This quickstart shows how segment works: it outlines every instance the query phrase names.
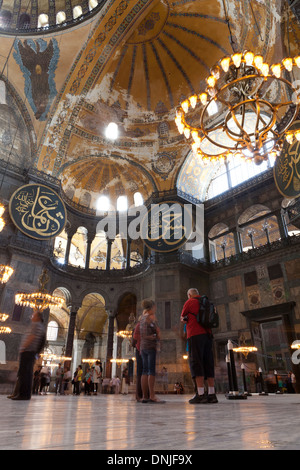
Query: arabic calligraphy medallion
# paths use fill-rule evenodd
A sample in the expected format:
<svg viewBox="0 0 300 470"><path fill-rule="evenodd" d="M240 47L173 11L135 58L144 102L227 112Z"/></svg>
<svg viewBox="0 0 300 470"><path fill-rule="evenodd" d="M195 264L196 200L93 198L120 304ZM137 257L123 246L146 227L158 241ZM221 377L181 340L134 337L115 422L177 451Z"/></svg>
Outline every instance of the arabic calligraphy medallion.
<svg viewBox="0 0 300 470"><path fill-rule="evenodd" d="M274 166L274 178L278 191L284 196L288 198L294 198L300 195L300 142L297 141L292 144L285 142L283 149ZM291 127L291 129L300 129L300 121L296 121Z"/></svg>
<svg viewBox="0 0 300 470"><path fill-rule="evenodd" d="M192 216L189 205L184 205L174 201L166 201L159 204L152 204L150 209L147 211L147 215L142 222L142 232L146 235L143 241L147 247L154 251L164 253L174 251L181 247L188 240L192 230Z"/></svg>
<svg viewBox="0 0 300 470"><path fill-rule="evenodd" d="M10 200L9 207L10 217L19 230L29 237L39 240L46 240L56 236L64 229L67 220L66 213L66 209L63 201L54 190L46 186L38 184L28 184L19 188L12 196Z"/></svg>

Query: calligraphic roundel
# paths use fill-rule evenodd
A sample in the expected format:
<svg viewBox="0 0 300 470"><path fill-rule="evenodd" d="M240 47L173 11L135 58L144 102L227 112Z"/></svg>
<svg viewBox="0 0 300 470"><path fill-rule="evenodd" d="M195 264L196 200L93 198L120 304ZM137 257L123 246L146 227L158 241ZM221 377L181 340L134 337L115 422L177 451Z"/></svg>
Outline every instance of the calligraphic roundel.
<svg viewBox="0 0 300 470"><path fill-rule="evenodd" d="M12 196L9 203L9 207L10 217L19 230L29 237L39 240L46 240L56 236L64 229L67 220L66 215L66 209L63 201L54 190L46 186L38 184L28 184L19 188Z"/></svg>
<svg viewBox="0 0 300 470"><path fill-rule="evenodd" d="M164 253L175 251L188 241L192 231L192 227L193 223L191 210L189 205L184 205L178 202L172 201L164 201L163 203L155 204L151 204L151 208L148 210L141 223L141 230L144 242L147 247L154 251Z"/></svg>
<svg viewBox="0 0 300 470"><path fill-rule="evenodd" d="M287 198L294 198L300 196L300 142L297 139L293 144L284 143L283 149L274 166L274 178L278 191ZM300 128L300 121L298 120L293 123L290 129L295 131Z"/></svg>

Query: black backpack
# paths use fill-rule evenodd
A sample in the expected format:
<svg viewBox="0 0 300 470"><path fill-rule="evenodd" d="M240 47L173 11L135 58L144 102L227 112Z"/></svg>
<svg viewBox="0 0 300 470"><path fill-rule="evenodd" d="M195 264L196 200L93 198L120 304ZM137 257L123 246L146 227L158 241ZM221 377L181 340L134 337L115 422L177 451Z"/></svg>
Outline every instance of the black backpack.
<svg viewBox="0 0 300 470"><path fill-rule="evenodd" d="M208 297L206 295L202 295L200 299L198 296L199 306L199 311L197 315L197 320L200 325L207 329L216 328L219 326L219 315L213 303L209 301Z"/></svg>

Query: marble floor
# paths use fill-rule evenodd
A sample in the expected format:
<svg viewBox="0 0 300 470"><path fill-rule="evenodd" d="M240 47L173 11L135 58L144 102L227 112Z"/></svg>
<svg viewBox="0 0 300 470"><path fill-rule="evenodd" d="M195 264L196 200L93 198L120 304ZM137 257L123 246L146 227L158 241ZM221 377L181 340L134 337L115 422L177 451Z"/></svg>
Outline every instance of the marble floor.
<svg viewBox="0 0 300 470"><path fill-rule="evenodd" d="M132 395L60 396L49 394L44 396L33 396L30 401L11 401L4 395L0 395L1 416L0 437L0 450L105 450L112 451L165 450L170 452L176 450L246 450L300 450L300 395L274 395L262 396L254 395L244 400L229 400L223 395L218 395L219 403L212 405L192 405L188 403L189 395L165 395L166 404L144 404L135 402Z"/></svg>

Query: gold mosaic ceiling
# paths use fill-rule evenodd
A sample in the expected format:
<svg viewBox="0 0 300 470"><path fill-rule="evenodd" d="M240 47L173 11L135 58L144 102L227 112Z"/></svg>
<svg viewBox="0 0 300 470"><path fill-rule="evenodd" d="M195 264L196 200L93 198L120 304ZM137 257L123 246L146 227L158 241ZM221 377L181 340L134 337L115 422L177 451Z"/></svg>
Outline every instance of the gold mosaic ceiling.
<svg viewBox="0 0 300 470"><path fill-rule="evenodd" d="M77 203L83 200L83 194L88 192L91 197L85 199L92 208L99 194L109 194L113 200L124 191L129 197L137 188L144 196L156 190L168 190L175 187L178 173L189 150L185 141L179 136L174 121L176 106L194 91L199 92L210 69L220 58L236 49L250 49L262 54L271 64L283 56L280 37L284 28L281 19L282 4L278 1L207 1L202 0L188 1L111 0L106 2L101 11L88 23L52 36L48 34L42 38L35 36L30 40L21 38L3 40L0 49L12 50L8 62L9 74L18 96L25 102L37 147L34 164L39 169L61 179L64 191ZM120 127L117 141L109 141L104 134L106 125L113 120ZM298 44L299 27L291 12L290 35L294 38L293 47ZM26 86L32 89L25 97ZM34 64L33 73L26 73Z"/></svg>

